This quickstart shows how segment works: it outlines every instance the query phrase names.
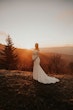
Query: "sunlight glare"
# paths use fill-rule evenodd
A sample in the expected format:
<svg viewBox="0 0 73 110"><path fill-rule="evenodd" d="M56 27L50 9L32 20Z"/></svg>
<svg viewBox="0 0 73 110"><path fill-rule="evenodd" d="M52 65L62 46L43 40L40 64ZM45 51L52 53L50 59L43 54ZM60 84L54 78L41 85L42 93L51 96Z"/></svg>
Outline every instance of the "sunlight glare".
<svg viewBox="0 0 73 110"><path fill-rule="evenodd" d="M34 44L28 42L27 44L27 41L24 47L27 49L31 49L34 48Z"/></svg>

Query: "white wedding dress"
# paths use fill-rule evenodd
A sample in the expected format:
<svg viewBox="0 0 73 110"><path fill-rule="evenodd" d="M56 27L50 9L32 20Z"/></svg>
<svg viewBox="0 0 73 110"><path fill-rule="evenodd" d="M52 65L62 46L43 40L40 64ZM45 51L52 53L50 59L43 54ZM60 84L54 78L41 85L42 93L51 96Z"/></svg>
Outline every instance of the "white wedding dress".
<svg viewBox="0 0 73 110"><path fill-rule="evenodd" d="M33 53L32 58L34 62L33 69L33 79L36 80L41 83L47 84L59 82L59 79L58 79L54 77L48 76L44 71L40 65L40 59L38 53L39 55L39 51L38 50L34 50Z"/></svg>

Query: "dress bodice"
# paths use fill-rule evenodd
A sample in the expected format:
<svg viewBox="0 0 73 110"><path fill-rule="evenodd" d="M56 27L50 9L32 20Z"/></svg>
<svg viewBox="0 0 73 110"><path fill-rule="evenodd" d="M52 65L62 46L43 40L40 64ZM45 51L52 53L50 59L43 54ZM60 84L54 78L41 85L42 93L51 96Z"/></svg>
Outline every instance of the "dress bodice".
<svg viewBox="0 0 73 110"><path fill-rule="evenodd" d="M34 50L33 53L32 57L33 61L37 56L38 58L39 51L38 50Z"/></svg>

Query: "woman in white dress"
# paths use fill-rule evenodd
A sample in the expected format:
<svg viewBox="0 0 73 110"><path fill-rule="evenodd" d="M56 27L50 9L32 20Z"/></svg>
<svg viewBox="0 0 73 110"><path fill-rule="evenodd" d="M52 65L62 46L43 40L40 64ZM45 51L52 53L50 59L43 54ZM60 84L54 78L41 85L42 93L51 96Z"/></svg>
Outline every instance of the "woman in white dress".
<svg viewBox="0 0 73 110"><path fill-rule="evenodd" d="M44 71L40 65L39 51L38 43L36 43L35 46L35 48L33 52L32 59L34 64L33 65L33 79L36 80L41 83L47 84L59 82L59 79L58 79L54 77L48 76Z"/></svg>

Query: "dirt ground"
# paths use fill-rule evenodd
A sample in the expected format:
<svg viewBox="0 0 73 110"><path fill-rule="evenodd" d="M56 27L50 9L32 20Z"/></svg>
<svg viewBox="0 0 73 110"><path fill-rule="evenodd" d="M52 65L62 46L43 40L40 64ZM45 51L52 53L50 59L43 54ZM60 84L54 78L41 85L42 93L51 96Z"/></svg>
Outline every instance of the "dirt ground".
<svg viewBox="0 0 73 110"><path fill-rule="evenodd" d="M60 82L53 84L43 84L38 82L34 80L33 80L32 76L32 72L22 71L12 71L0 70L0 110L73 110L73 75L65 74L64 76L63 74L57 75L53 74L52 76L54 76L60 79Z"/></svg>

